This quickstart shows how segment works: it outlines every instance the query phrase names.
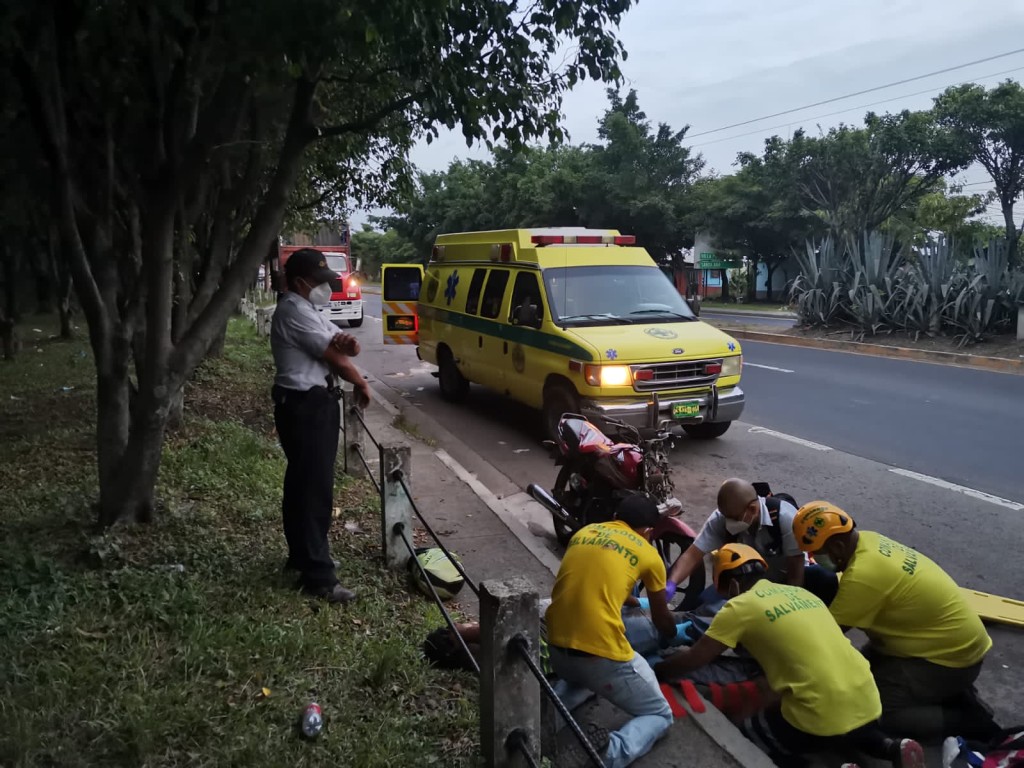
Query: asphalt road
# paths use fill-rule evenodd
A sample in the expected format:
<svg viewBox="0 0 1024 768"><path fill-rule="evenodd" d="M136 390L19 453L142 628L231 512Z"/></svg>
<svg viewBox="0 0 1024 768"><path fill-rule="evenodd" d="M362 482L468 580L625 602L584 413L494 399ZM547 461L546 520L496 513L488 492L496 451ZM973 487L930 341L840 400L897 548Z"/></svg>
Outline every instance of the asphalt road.
<svg viewBox="0 0 1024 768"><path fill-rule="evenodd" d="M928 364L750 342L745 342L744 388L749 401L743 417L722 439L706 442L677 439L672 454L677 494L684 504L688 521L697 526L713 508L717 486L729 475L764 480L802 500L826 498L846 508L864 528L880 531L933 557L963 586L1024 600L1024 492L1017 480L1024 476L1024 377ZM378 296L366 295L366 324L355 332L364 346L358 362L381 389L416 408L422 417L454 437L443 447L501 498L517 496L531 482L551 483L556 471L542 447L538 414L475 385L466 403L454 405L441 400L432 367L417 360L414 347L382 345ZM995 625L990 630L996 643L980 682L1004 718L1016 722L1024 708L1024 632ZM551 546L550 535L534 523L529 529Z"/></svg>

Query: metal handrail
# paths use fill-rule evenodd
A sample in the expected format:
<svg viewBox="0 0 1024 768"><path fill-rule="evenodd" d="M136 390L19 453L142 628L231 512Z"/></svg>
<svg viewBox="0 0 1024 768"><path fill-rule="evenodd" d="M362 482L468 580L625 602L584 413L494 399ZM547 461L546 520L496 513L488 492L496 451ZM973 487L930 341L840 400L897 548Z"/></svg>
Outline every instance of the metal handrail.
<svg viewBox="0 0 1024 768"><path fill-rule="evenodd" d="M560 714L565 720L594 765L600 768L605 768L605 764L568 709L558 696L539 667L531 652L529 641L523 634L518 633L508 643L517 650L540 684L542 690L552 702Z"/></svg>

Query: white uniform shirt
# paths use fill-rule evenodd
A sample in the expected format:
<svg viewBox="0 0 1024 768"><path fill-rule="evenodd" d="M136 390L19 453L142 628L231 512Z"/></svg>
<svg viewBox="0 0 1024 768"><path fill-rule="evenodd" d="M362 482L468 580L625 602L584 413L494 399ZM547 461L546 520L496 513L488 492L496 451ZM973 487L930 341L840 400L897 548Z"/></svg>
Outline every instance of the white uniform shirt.
<svg viewBox="0 0 1024 768"><path fill-rule="evenodd" d="M753 547L764 557L769 567L769 579L778 580L785 571L789 557L803 554L793 533L793 521L797 511L792 505L785 501L780 500L778 524L781 528L782 551L777 553L773 552L777 538L777 532L773 530L773 523L764 498L760 498L760 523L753 531L749 530L737 535L736 541ZM708 553L733 540L725 525L726 519L717 508L706 521L694 543L703 553Z"/></svg>
<svg viewBox="0 0 1024 768"><path fill-rule="evenodd" d="M273 315L270 338L272 351L276 368L275 384L286 389L305 391L317 386L326 386L330 369L323 359L324 352L338 331L308 300L292 292L286 292L279 299Z"/></svg>

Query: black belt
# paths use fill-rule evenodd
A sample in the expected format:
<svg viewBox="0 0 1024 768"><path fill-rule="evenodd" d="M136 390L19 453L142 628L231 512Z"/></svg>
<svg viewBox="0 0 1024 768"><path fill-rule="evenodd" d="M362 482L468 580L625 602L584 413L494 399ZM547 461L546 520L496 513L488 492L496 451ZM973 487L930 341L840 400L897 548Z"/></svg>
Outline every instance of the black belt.
<svg viewBox="0 0 1024 768"><path fill-rule="evenodd" d="M275 384L272 388L272 398L276 404L284 404L287 400L297 401L301 401L313 396L318 396L329 395L340 399L341 392L340 388L330 388L323 386L314 386L307 390L298 390L283 387Z"/></svg>

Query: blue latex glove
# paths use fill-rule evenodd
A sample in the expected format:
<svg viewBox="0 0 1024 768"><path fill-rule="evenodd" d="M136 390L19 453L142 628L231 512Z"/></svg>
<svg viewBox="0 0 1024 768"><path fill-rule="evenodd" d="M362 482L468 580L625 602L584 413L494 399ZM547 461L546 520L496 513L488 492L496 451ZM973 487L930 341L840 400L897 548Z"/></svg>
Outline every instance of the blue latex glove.
<svg viewBox="0 0 1024 768"><path fill-rule="evenodd" d="M683 644L690 645L698 639L699 635L692 621L686 621L677 625L677 629L674 641L677 644Z"/></svg>
<svg viewBox="0 0 1024 768"><path fill-rule="evenodd" d="M645 610L650 610L650 604L649 599L645 597L640 597L642 598L637 598L639 605L639 607Z"/></svg>
<svg viewBox="0 0 1024 768"><path fill-rule="evenodd" d="M677 585L673 580L668 580L666 586L666 602L671 601L675 595L677 587Z"/></svg>

